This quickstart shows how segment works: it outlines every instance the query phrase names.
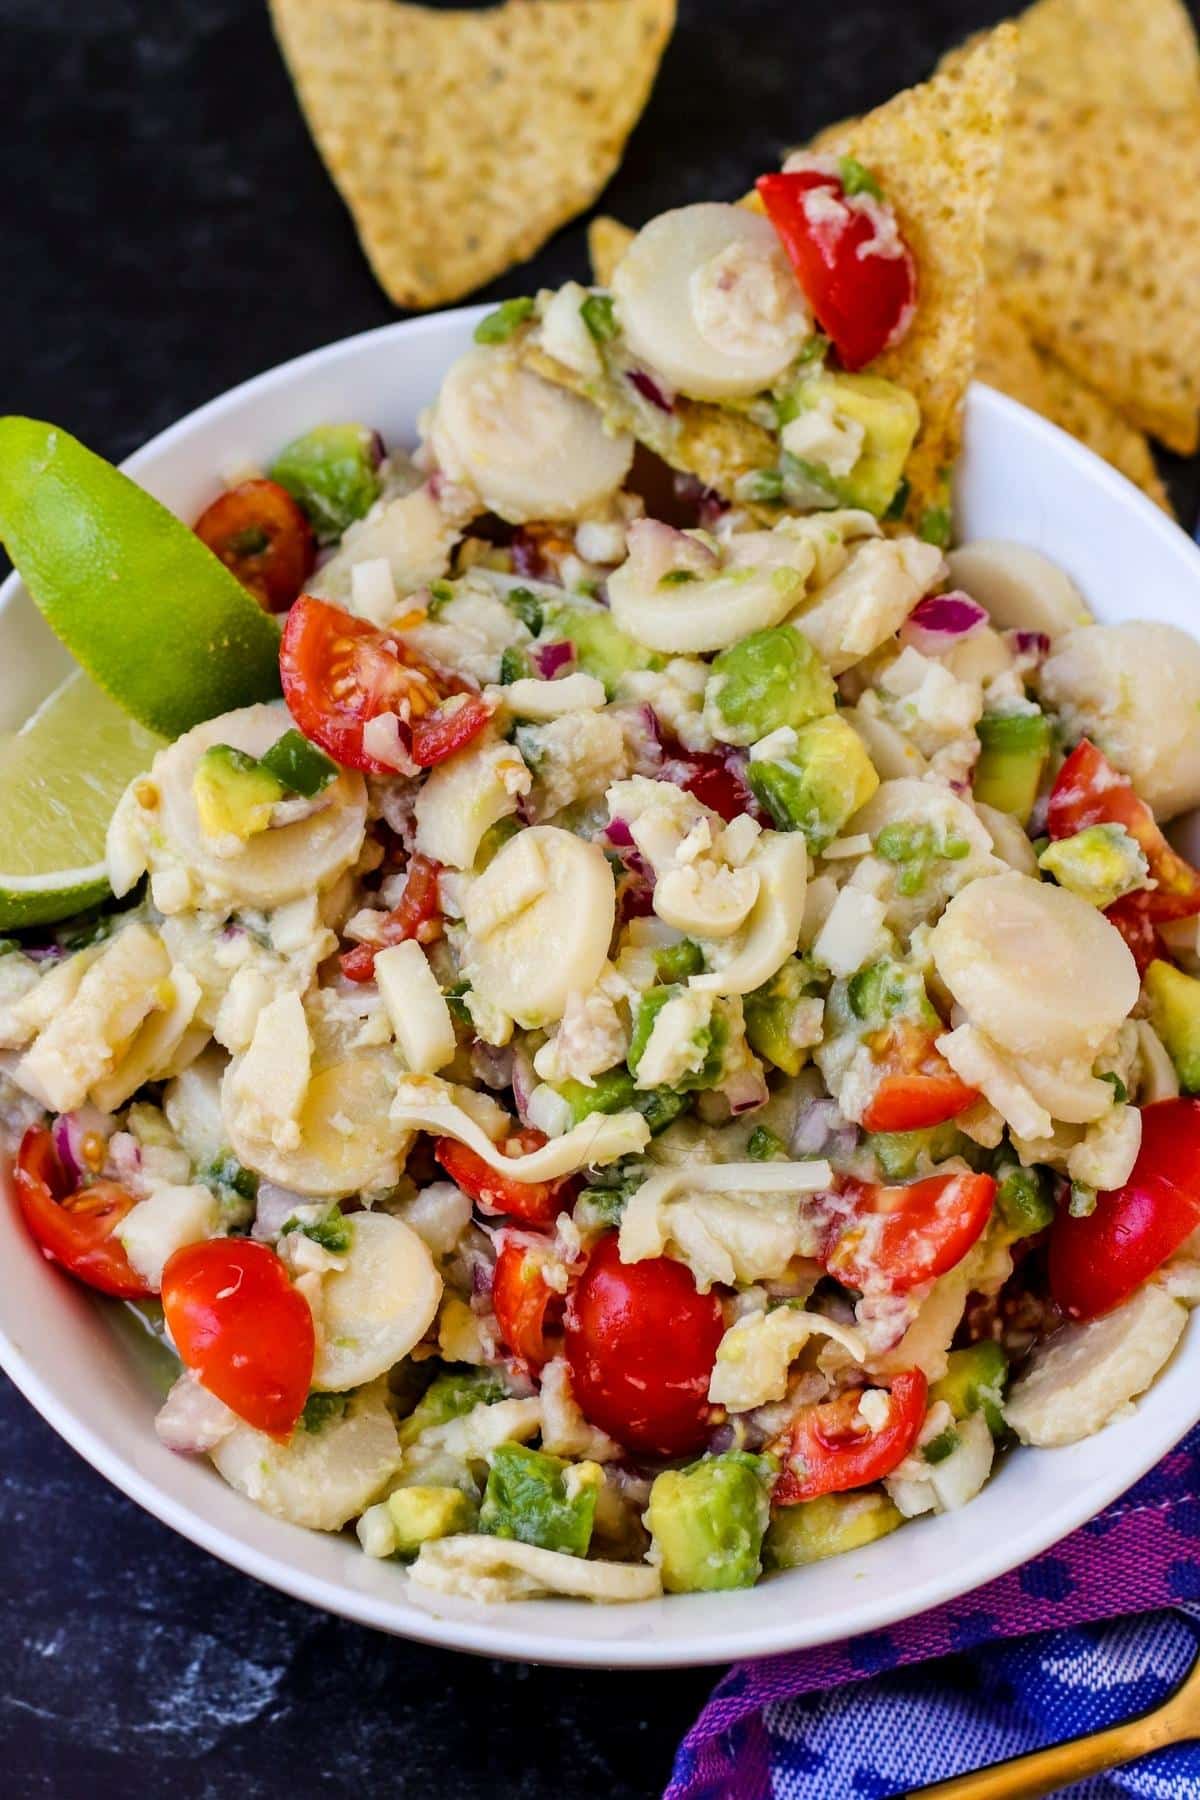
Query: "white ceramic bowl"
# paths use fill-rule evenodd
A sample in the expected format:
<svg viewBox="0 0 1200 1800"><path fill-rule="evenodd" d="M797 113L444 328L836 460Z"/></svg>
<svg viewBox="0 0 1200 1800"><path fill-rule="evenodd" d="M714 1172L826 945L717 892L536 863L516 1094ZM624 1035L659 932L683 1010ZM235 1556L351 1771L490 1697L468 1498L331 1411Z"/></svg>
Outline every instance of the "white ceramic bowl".
<svg viewBox="0 0 1200 1800"><path fill-rule="evenodd" d="M205 1461L176 1457L159 1444L150 1425L156 1401L145 1371L101 1304L43 1261L15 1219L6 1223L0 1303L0 1363L36 1408L92 1466L164 1522L236 1567L310 1603L393 1633L488 1655L580 1665L646 1667L709 1663L824 1643L892 1623L971 1590L1035 1555L1093 1516L1156 1462L1200 1416L1200 1316L1194 1318L1174 1361L1132 1415L1076 1447L1011 1453L979 1497L957 1514L922 1520L862 1551L775 1578L757 1589L606 1608L558 1599L492 1608L420 1596L397 1566L365 1558L353 1538L307 1532L268 1517L225 1485ZM1200 606L1200 551L1126 481L1055 428L987 388L975 388L968 404L967 450L958 481L958 526L962 536L1005 536L1040 548L1069 569L1100 618L1158 618L1189 627ZM418 411L433 399L446 366L466 347L481 308L393 325L310 354L246 384L194 413L139 451L126 466L151 491L189 520L219 491L219 472L266 459L286 439L321 419L355 417L378 427L392 444L412 443ZM21 722L66 664L19 584L13 579L1 590L0 728Z"/></svg>

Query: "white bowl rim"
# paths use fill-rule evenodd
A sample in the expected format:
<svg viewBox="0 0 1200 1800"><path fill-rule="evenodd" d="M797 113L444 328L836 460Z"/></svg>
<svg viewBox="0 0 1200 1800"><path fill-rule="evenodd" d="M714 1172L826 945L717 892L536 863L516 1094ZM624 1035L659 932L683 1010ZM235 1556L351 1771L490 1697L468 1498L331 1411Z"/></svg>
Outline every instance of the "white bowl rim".
<svg viewBox="0 0 1200 1800"><path fill-rule="evenodd" d="M850 1594L835 1618L811 1628L799 1605L796 1619L774 1626L690 1632L684 1641L586 1639L567 1632L538 1634L533 1646L521 1620L537 1602L478 1609L468 1617L442 1617L305 1571L284 1556L258 1550L164 1490L96 1432L87 1416L43 1378L31 1357L0 1328L0 1367L51 1427L97 1471L154 1517L226 1563L298 1599L363 1624L421 1642L496 1658L583 1667L666 1668L716 1664L815 1647L881 1629L973 1592L1052 1547L1120 1497L1200 1421L1200 1391L1163 1429L1135 1433L1136 1448L1115 1460L1106 1478L1088 1480L1074 1497L1013 1532L964 1581L952 1565L895 1599L879 1594L857 1600ZM246 400L265 397L319 366L326 371L370 345L439 335L450 324L465 329L492 309L486 305L447 310L374 328L310 351L236 385L170 425L125 459L121 467L134 474L199 427ZM1060 429L998 391L974 382L967 408L1017 423L1082 472L1093 487L1159 538L1166 553L1183 559L1192 578L1200 582L1200 551L1183 530L1122 476ZM15 573L0 586L0 618L21 588ZM696 1601L723 1598L697 1595L641 1604L691 1610ZM1191 1355L1200 1355L1195 1320L1187 1336Z"/></svg>

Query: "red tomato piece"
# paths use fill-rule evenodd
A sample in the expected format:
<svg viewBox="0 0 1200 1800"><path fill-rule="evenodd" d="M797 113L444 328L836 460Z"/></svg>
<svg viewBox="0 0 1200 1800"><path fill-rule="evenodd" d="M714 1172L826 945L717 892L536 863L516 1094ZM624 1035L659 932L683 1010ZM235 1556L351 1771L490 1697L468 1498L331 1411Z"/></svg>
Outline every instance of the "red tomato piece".
<svg viewBox="0 0 1200 1800"><path fill-rule="evenodd" d="M1120 1189L1099 1194L1092 1214L1076 1217L1060 1208L1050 1231L1048 1260L1051 1294L1062 1311L1074 1319L1089 1319L1117 1308L1168 1259L1200 1224L1200 1100L1182 1098L1162 1100L1142 1108L1142 1137L1139 1153L1128 1182Z"/></svg>
<svg viewBox="0 0 1200 1800"><path fill-rule="evenodd" d="M1141 890L1124 896L1104 910L1104 915L1120 934L1134 958L1139 974L1143 976L1150 963L1156 959L1171 960L1148 907L1153 897L1149 891Z"/></svg>
<svg viewBox="0 0 1200 1800"><path fill-rule="evenodd" d="M700 1295L689 1268L672 1258L660 1257L626 1265L620 1261L617 1234L611 1232L596 1243L582 1277L570 1293L565 1318L565 1347L575 1398L588 1419L638 1454L655 1457L686 1456L703 1447L715 1416L706 1396L717 1351L724 1332L722 1309L715 1294Z"/></svg>
<svg viewBox="0 0 1200 1800"><path fill-rule="evenodd" d="M135 1204L135 1199L116 1183L102 1180L73 1191L66 1178L47 1127L34 1125L24 1133L14 1165L14 1185L17 1202L26 1226L45 1256L86 1284L106 1294L123 1299L145 1298L153 1291L133 1269L114 1230Z"/></svg>
<svg viewBox="0 0 1200 1800"><path fill-rule="evenodd" d="M405 887L399 903L381 922L382 942L375 945L361 944L342 954L340 961L343 974L351 981L364 982L373 979L375 955L379 949L413 938L424 944L433 942L442 935L442 925L438 881L441 865L417 853L409 862Z"/></svg>
<svg viewBox="0 0 1200 1800"><path fill-rule="evenodd" d="M408 650L396 633L383 632L342 609L310 596L302 596L290 610L281 639L280 668L285 701L301 732L342 766L379 774L396 774L396 769L370 755L363 747L363 727L383 713L397 714L406 735L413 722L437 710L450 683L440 681Z"/></svg>
<svg viewBox="0 0 1200 1800"><path fill-rule="evenodd" d="M863 1115L862 1123L869 1132L903 1132L931 1127L951 1120L974 1104L979 1097L978 1092L965 1084L947 1067L946 1072L886 1075L873 1095Z"/></svg>
<svg viewBox="0 0 1200 1800"><path fill-rule="evenodd" d="M755 184L767 214L782 242L817 321L833 343L842 367L858 371L900 340L911 322L917 301L917 274L913 256L900 234L892 207L866 192L848 196L841 177L824 158L813 158L810 166L763 176Z"/></svg>
<svg viewBox="0 0 1200 1800"><path fill-rule="evenodd" d="M194 532L267 611L285 611L300 593L316 562L316 540L308 519L292 495L274 481L256 478L242 483L226 492L206 509L194 523Z"/></svg>
<svg viewBox="0 0 1200 1800"><path fill-rule="evenodd" d="M546 1331L561 1318L563 1297L548 1285L542 1275L549 1253L527 1244L512 1241L504 1244L498 1255L493 1278L492 1305L503 1342L512 1354L534 1368L541 1368L552 1354L546 1343Z"/></svg>
<svg viewBox="0 0 1200 1800"><path fill-rule="evenodd" d="M309 1304L291 1283L281 1260L267 1245L243 1238L218 1238L180 1248L168 1260L163 1272L161 1295L166 1322L183 1363L205 1387L254 1428L281 1439L290 1435L303 1411L311 1383L315 1351L313 1319Z"/></svg>
<svg viewBox="0 0 1200 1800"><path fill-rule="evenodd" d="M412 730L412 758L420 767L431 767L445 760L473 739L486 727L493 715L493 709L480 695L466 697L452 709L444 705L427 718L416 720Z"/></svg>
<svg viewBox="0 0 1200 1800"><path fill-rule="evenodd" d="M825 1258L825 1267L838 1281L862 1291L902 1294L954 1268L981 1235L990 1216L996 1184L991 1175L963 1173L932 1176L906 1185L886 1186L852 1182L845 1188L853 1197L853 1210Z"/></svg>
<svg viewBox="0 0 1200 1800"><path fill-rule="evenodd" d="M890 1387L888 1420L875 1431L860 1417L858 1392L848 1392L829 1402L801 1409L775 1452L781 1456L783 1468L772 1495L774 1505L792 1505L831 1493L847 1491L873 1483L890 1473L912 1450L926 1415L927 1381L922 1371L914 1370L896 1375Z"/></svg>
<svg viewBox="0 0 1200 1800"><path fill-rule="evenodd" d="M450 1178L487 1214L511 1217L529 1224L548 1224L568 1205L577 1187L574 1177L544 1181L525 1181L498 1173L471 1149L451 1138L443 1137L435 1140L434 1155ZM508 1139L504 1149L508 1155L528 1154L548 1141L541 1132L526 1128Z"/></svg>
<svg viewBox="0 0 1200 1800"><path fill-rule="evenodd" d="M1125 908L1127 917L1139 911L1152 921L1176 919L1200 914L1200 873L1171 847L1148 806L1137 795L1129 779L1120 774L1096 746L1085 738L1076 746L1059 771L1047 805L1047 830L1053 839L1070 836L1097 822L1121 824L1145 852L1155 887L1125 897L1115 905Z"/></svg>

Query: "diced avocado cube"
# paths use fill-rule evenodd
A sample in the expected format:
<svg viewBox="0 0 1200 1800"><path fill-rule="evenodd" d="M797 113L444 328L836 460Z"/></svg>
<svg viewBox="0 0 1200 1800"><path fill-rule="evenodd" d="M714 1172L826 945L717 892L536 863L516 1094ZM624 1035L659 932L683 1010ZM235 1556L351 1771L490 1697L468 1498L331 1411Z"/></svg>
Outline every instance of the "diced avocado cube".
<svg viewBox="0 0 1200 1800"><path fill-rule="evenodd" d="M1022 825L1027 823L1035 803L1050 747L1051 735L1049 720L1039 712L1016 712L1008 714L984 715L975 728L982 748L973 775L973 795L975 800L1015 816Z"/></svg>
<svg viewBox="0 0 1200 1800"><path fill-rule="evenodd" d="M969 1161L978 1154L978 1148L950 1121L933 1127L901 1132L868 1134L864 1145L875 1157L882 1177L888 1181L908 1180L919 1173L927 1174L941 1162L960 1156Z"/></svg>
<svg viewBox="0 0 1200 1800"><path fill-rule="evenodd" d="M761 1572L760 1552L770 1513L769 1484L773 1466L765 1459L735 1450L703 1459L683 1469L662 1471L653 1482L645 1522L652 1535L664 1587L667 1592L715 1591L752 1586Z"/></svg>
<svg viewBox="0 0 1200 1800"><path fill-rule="evenodd" d="M494 1449L479 1520L480 1532L584 1557L591 1539L597 1494L604 1478L600 1466L591 1461L573 1464L519 1444L503 1444Z"/></svg>
<svg viewBox="0 0 1200 1800"><path fill-rule="evenodd" d="M394 1533L395 1555L413 1556L424 1542L471 1530L475 1521L475 1510L469 1497L463 1490L453 1487L415 1485L398 1489L389 1496L386 1502Z"/></svg>
<svg viewBox="0 0 1200 1800"><path fill-rule="evenodd" d="M207 748L200 758L193 778L192 789L202 831L209 836L232 836L244 840L268 828L273 809L284 796L285 790L281 782L254 758L228 745L218 744Z"/></svg>
<svg viewBox="0 0 1200 1800"><path fill-rule="evenodd" d="M846 999L851 1016L873 1031L902 1015L935 1027L939 1018L929 1000L920 970L889 958L884 958L851 976L845 987Z"/></svg>
<svg viewBox="0 0 1200 1800"><path fill-rule="evenodd" d="M338 766L296 729L290 729L259 758L259 766L269 772L289 791L307 798L315 798L338 777Z"/></svg>
<svg viewBox="0 0 1200 1800"><path fill-rule="evenodd" d="M958 1421L972 1413L981 1411L994 1436L1000 1436L1006 1428L1002 1409L1008 1374L1008 1357L999 1344L987 1339L949 1354L947 1373L929 1388L929 1404L944 1400Z"/></svg>
<svg viewBox="0 0 1200 1800"><path fill-rule="evenodd" d="M1151 1020L1173 1062L1183 1091L1189 1094L1200 1093L1200 981L1186 974L1163 960L1157 959L1151 962L1144 977L1144 989L1150 1008Z"/></svg>
<svg viewBox="0 0 1200 1800"><path fill-rule="evenodd" d="M504 1382L484 1370L472 1369L453 1369L436 1376L410 1415L400 1421L397 1430L400 1445L406 1448L418 1439L424 1431L464 1416L480 1404L492 1404L508 1397Z"/></svg>
<svg viewBox="0 0 1200 1800"><path fill-rule="evenodd" d="M710 1013L708 1021L692 1034L689 1046L689 1058L696 1066L672 1083L673 1089L681 1093L713 1086L720 1078L728 1036L725 1020L718 1014ZM638 999L634 1008L627 1066L631 1075L636 1077L656 1024L667 1005L689 992L682 985L670 984L652 988Z"/></svg>
<svg viewBox="0 0 1200 1800"><path fill-rule="evenodd" d="M939 861L957 861L969 856L971 847L966 839L956 834L941 832L927 822L895 821L881 828L873 842L876 854L896 868L895 888L901 896L912 897L922 892L934 864Z"/></svg>
<svg viewBox="0 0 1200 1800"><path fill-rule="evenodd" d="M540 642L570 641L574 645L578 669L602 681L611 700L622 675L633 671L661 670L665 665L666 658L642 647L620 630L605 606L546 605Z"/></svg>
<svg viewBox="0 0 1200 1800"><path fill-rule="evenodd" d="M654 962L659 981L676 984L704 971L704 958L699 946L693 940L685 938L678 943L666 946L654 952Z"/></svg>
<svg viewBox="0 0 1200 1800"><path fill-rule="evenodd" d="M640 1090L636 1088L634 1078L627 1068L616 1068L597 1075L591 1087L571 1079L556 1086L557 1092L570 1108L570 1124L577 1124L595 1112L610 1114L628 1110L640 1111L655 1136L667 1127L689 1104L688 1093L662 1088Z"/></svg>
<svg viewBox="0 0 1200 1800"><path fill-rule="evenodd" d="M920 409L914 396L905 389L881 377L867 374L826 372L798 383L788 396L780 416L786 420L816 408L830 409L835 420L839 418L861 425L864 435L859 455L848 474L829 477L838 501L843 506L864 509L881 518L887 511L899 485L920 424Z"/></svg>
<svg viewBox="0 0 1200 1800"><path fill-rule="evenodd" d="M800 1045L794 1028L799 1003L820 991L811 967L802 957L790 957L765 984L745 997L743 1004L746 1037L753 1050L790 1076L796 1076L809 1057L809 1047Z"/></svg>
<svg viewBox="0 0 1200 1800"><path fill-rule="evenodd" d="M856 1549L887 1536L903 1523L903 1515L884 1492L875 1490L835 1493L775 1510L764 1543L764 1564L768 1570L792 1569Z"/></svg>
<svg viewBox="0 0 1200 1800"><path fill-rule="evenodd" d="M869 800L879 786L879 779L861 739L839 715L818 718L794 733L794 742L781 755L758 759L752 755L745 772L748 784L779 830L801 830L813 851L818 851L835 838L849 819Z"/></svg>
<svg viewBox="0 0 1200 1800"><path fill-rule="evenodd" d="M1007 1164L996 1169L997 1188L995 1199L995 1212L1004 1241L1009 1243L1038 1234L1049 1226L1055 1217L1055 1208L1049 1193L1047 1180L1039 1168Z"/></svg>
<svg viewBox="0 0 1200 1800"><path fill-rule="evenodd" d="M1050 842L1038 856L1039 868L1053 876L1059 885L1095 907L1103 909L1125 894L1145 885L1149 872L1148 861L1140 845L1120 824L1099 822L1070 836Z"/></svg>
<svg viewBox="0 0 1200 1800"><path fill-rule="evenodd" d="M372 431L356 423L321 426L290 442L276 458L269 471L271 478L293 495L308 516L321 542L339 539L349 525L366 514L380 493L378 439Z"/></svg>
<svg viewBox="0 0 1200 1800"><path fill-rule="evenodd" d="M809 641L790 626L779 626L754 632L715 657L705 690L704 719L715 738L734 745L749 746L781 727L798 728L835 710L834 679Z"/></svg>

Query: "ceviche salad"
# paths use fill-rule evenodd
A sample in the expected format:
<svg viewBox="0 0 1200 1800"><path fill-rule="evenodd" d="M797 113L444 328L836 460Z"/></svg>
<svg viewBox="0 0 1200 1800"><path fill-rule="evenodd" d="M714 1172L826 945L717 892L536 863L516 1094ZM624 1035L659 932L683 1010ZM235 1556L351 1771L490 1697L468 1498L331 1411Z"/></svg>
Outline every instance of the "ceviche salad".
<svg viewBox="0 0 1200 1800"><path fill-rule="evenodd" d="M1059 1446L1104 1428L1169 1360L1200 1280L1200 876L1167 843L1161 823L1200 801L1200 647L1168 625L1094 625L1068 576L1026 547L990 541L953 548L943 500L912 490L922 407L889 368L919 315L922 271L877 173L850 157L803 158L760 183L762 207L695 204L652 221L632 241L607 288L568 287L499 307L445 378L414 455L385 450L368 424L318 423L184 526L59 430L4 420L0 523L33 592L91 674L140 720L136 770L112 812L98 888L9 883L0 980L3 1115L15 1161L15 1223L78 1280L134 1306L180 1361L156 1431L280 1519L357 1537L426 1587L492 1601L550 1592L610 1601L747 1585L971 1501L1006 1441ZM134 657L94 590L97 566L181 622L165 654ZM735 438L750 424L762 465L663 482L697 424ZM636 439L662 458L652 483L632 471Z"/></svg>

